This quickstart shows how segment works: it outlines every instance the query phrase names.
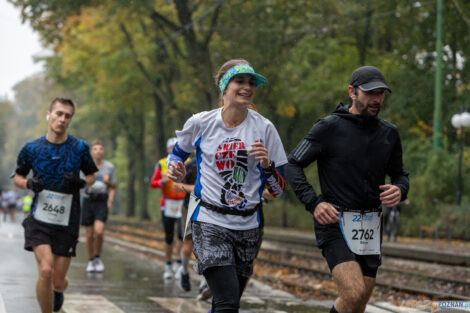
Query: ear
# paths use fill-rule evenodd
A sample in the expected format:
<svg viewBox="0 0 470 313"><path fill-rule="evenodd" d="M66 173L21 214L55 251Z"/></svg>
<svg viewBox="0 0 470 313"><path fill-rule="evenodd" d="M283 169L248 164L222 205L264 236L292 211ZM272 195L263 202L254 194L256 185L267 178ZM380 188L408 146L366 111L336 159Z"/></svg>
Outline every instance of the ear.
<svg viewBox="0 0 470 313"><path fill-rule="evenodd" d="M350 85L348 87L348 93L350 98L354 100L354 98L355 100L357 95L356 92L356 88Z"/></svg>

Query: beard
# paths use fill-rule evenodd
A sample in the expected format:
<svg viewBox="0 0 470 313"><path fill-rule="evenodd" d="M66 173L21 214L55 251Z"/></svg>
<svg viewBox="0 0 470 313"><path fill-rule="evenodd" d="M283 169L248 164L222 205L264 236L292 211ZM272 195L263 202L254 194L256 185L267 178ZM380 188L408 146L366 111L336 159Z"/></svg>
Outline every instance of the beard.
<svg viewBox="0 0 470 313"><path fill-rule="evenodd" d="M373 118L377 118L378 115L380 111L380 105L378 108L376 113L374 114L370 113L368 109L369 106L368 105L363 103L358 100L356 100L356 106L358 111L360 115L368 119Z"/></svg>

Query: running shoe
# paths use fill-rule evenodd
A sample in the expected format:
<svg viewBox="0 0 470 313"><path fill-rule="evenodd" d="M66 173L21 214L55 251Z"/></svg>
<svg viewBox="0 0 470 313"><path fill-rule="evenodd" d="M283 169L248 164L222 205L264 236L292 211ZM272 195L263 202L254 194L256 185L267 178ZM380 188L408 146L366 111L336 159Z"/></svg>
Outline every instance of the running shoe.
<svg viewBox="0 0 470 313"><path fill-rule="evenodd" d="M89 260L86 268L86 272L95 272L96 270L95 263L94 265L94 260Z"/></svg>
<svg viewBox="0 0 470 313"><path fill-rule="evenodd" d="M163 278L166 280L168 280L172 278L173 276L174 275L170 264L166 264L165 267L164 273L163 274Z"/></svg>
<svg viewBox="0 0 470 313"><path fill-rule="evenodd" d="M198 300L204 301L210 298L212 295L211 291L204 277L201 278L201 283L199 289L199 293L197 297Z"/></svg>
<svg viewBox="0 0 470 313"><path fill-rule="evenodd" d="M62 306L64 301L64 297L63 292L58 292L54 291L54 305L53 312L59 312Z"/></svg>
<svg viewBox="0 0 470 313"><path fill-rule="evenodd" d="M103 272L104 270L104 265L102 261L99 257L95 257L93 261L95 267L95 271L98 272Z"/></svg>
<svg viewBox="0 0 470 313"><path fill-rule="evenodd" d="M179 279L182 272L181 273L182 268L182 264L178 262L175 262L173 265L172 269L175 274L175 279Z"/></svg>
<svg viewBox="0 0 470 313"><path fill-rule="evenodd" d="M178 284L180 289L181 289L184 291L189 292L191 289L189 273L184 274L183 272L183 268L182 267L179 269L178 278L179 284Z"/></svg>

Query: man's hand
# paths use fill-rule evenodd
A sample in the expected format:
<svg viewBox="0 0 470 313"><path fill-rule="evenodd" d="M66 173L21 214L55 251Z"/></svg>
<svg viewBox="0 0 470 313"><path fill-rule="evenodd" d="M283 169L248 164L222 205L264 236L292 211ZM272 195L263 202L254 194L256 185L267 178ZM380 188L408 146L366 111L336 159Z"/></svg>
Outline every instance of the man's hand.
<svg viewBox="0 0 470 313"><path fill-rule="evenodd" d="M323 225L335 223L339 222L340 220L338 216L339 212L330 204L326 202L320 202L316 207L313 213L315 218L319 223Z"/></svg>
<svg viewBox="0 0 470 313"><path fill-rule="evenodd" d="M380 199L383 205L389 207L395 206L396 205L400 203L401 199L401 192L400 188L394 185L388 184L384 185L380 185L379 188L383 191L380 195Z"/></svg>
<svg viewBox="0 0 470 313"><path fill-rule="evenodd" d="M28 179L26 184L27 188L37 193L42 191L44 188L44 186L42 182L39 177L34 177Z"/></svg>
<svg viewBox="0 0 470 313"><path fill-rule="evenodd" d="M184 165L181 161L175 162L170 161L170 166L167 173L168 178L175 182L181 182L184 178L186 174L186 169Z"/></svg>
<svg viewBox="0 0 470 313"><path fill-rule="evenodd" d="M85 181L85 180L80 178L79 174L75 174L71 172L65 172L63 175L62 183L66 188L70 189L79 188L79 189L85 187L86 182Z"/></svg>

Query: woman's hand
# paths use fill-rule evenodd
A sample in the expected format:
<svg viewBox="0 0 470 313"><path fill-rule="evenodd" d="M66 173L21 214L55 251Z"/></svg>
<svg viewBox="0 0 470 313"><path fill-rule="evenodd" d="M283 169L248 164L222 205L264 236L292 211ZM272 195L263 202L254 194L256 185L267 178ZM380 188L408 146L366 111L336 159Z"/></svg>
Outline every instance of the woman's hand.
<svg viewBox="0 0 470 313"><path fill-rule="evenodd" d="M268 169L270 165L270 161L268 157L268 151L267 149L261 141L255 140L255 141L251 146L252 148L248 150L249 155L255 157L255 159L259 161L260 163L261 168L266 169Z"/></svg>
<svg viewBox="0 0 470 313"><path fill-rule="evenodd" d="M168 178L175 182L181 182L184 178L186 174L186 171L185 166L181 161L175 162L170 161L170 167L167 173Z"/></svg>

